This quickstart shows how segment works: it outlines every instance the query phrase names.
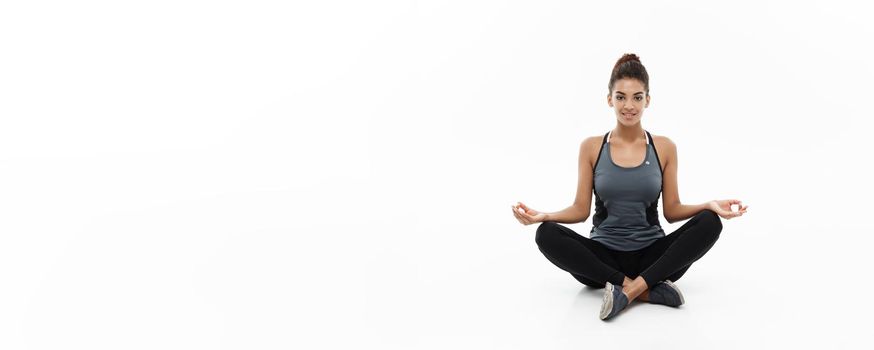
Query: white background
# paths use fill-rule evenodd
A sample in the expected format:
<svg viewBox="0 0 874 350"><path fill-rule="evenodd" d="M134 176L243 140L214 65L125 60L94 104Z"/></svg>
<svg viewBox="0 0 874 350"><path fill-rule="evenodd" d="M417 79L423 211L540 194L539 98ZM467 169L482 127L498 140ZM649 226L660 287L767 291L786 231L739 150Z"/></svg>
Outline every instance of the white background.
<svg viewBox="0 0 874 350"><path fill-rule="evenodd" d="M860 2L728 2L436 1L261 2L172 1L13 1L0 4L0 349L159 349L510 348L575 349L603 345L619 348L765 347L856 348L870 346L872 226L871 185L872 12ZM601 135L616 125L606 98L610 69L624 52L638 53L650 74L652 103L643 116L643 127L678 144L680 196L684 204L738 197L751 207L746 216L726 222L720 241L677 282L687 298L681 309L637 303L608 323L597 319L603 291L586 288L545 259L534 244L535 226L519 225L509 207L519 200L541 211L557 211L571 204L575 193L578 144L587 136ZM591 221L568 226L587 236ZM668 233L680 226L662 221Z"/></svg>

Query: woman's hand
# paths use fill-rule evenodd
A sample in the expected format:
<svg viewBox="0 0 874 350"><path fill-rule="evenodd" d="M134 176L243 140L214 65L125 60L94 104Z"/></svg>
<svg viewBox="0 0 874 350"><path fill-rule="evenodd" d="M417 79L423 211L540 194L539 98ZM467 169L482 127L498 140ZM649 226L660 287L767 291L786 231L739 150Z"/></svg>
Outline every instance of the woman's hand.
<svg viewBox="0 0 874 350"><path fill-rule="evenodd" d="M528 225L544 221L546 218L546 214L537 211L528 207L521 202L517 202L517 204L512 206L514 216L524 225Z"/></svg>
<svg viewBox="0 0 874 350"><path fill-rule="evenodd" d="M742 201L735 199L730 199L726 200L715 200L708 202L708 208L714 212L721 217L726 219L730 219L741 216L745 213L748 207L742 204ZM736 204L738 206L738 210L734 212L731 206Z"/></svg>

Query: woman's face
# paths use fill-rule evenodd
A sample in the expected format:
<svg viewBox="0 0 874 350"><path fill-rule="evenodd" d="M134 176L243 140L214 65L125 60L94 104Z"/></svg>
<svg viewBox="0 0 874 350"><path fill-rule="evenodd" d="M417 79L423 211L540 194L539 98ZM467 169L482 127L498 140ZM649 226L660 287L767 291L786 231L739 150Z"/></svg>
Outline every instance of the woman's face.
<svg viewBox="0 0 874 350"><path fill-rule="evenodd" d="M626 126L632 126L640 122L644 108L648 107L650 98L645 92L643 83L636 79L628 78L624 78L614 82L612 94L608 95L608 104L614 108L618 122Z"/></svg>

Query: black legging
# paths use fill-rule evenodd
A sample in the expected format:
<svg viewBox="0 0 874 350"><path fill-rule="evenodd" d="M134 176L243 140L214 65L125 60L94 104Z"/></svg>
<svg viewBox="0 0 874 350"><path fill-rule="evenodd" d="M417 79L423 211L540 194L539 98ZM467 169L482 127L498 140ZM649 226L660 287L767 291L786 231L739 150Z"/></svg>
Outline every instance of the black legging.
<svg viewBox="0 0 874 350"><path fill-rule="evenodd" d="M710 210L703 210L672 233L658 239L647 247L634 251L618 251L608 248L601 243L582 236L567 227L552 221L541 222L537 230L535 240L540 250L553 264L570 273L581 283L596 288L604 288L607 281L615 285L623 285L625 275L633 279L641 275L649 287L662 280L676 281L687 271L691 264L701 258L716 243L722 229L721 220L716 213Z"/></svg>

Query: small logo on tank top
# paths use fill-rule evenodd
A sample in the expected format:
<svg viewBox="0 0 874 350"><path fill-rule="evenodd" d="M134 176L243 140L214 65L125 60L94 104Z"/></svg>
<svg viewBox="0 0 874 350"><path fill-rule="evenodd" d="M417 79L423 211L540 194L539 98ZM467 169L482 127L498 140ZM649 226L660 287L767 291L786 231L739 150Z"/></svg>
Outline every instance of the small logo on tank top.
<svg viewBox="0 0 874 350"><path fill-rule="evenodd" d="M645 164L648 165L651 163L649 161L645 161Z"/></svg>

